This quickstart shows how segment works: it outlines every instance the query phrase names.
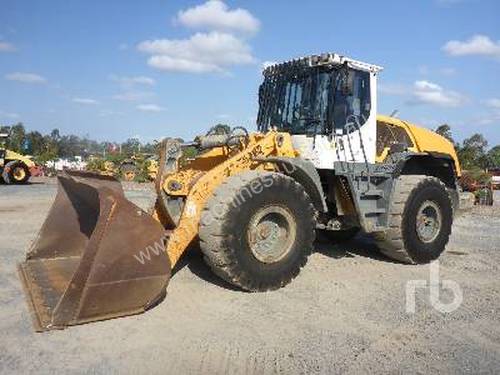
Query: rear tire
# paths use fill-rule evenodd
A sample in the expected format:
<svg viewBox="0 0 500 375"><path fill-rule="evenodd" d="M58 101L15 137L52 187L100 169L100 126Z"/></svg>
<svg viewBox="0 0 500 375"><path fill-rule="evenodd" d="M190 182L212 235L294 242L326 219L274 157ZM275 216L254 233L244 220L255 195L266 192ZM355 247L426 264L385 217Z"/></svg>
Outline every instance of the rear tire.
<svg viewBox="0 0 500 375"><path fill-rule="evenodd" d="M381 252L390 258L404 263L417 264L427 263L438 258L444 250L450 236L453 218L453 206L445 186L438 178L422 175L403 175L398 178L389 210L389 227L387 231L375 234Z"/></svg>
<svg viewBox="0 0 500 375"><path fill-rule="evenodd" d="M312 252L315 235L315 212L311 201L303 187L290 177L277 173L251 171L243 174L230 177L218 187L202 212L199 231L200 245L206 262L217 275L226 281L247 291L264 291L277 289L291 282L305 264L308 256Z"/></svg>
<svg viewBox="0 0 500 375"><path fill-rule="evenodd" d="M30 177L30 173L29 169L23 162L16 160L7 163L4 168L2 173L2 177L6 184L26 184Z"/></svg>

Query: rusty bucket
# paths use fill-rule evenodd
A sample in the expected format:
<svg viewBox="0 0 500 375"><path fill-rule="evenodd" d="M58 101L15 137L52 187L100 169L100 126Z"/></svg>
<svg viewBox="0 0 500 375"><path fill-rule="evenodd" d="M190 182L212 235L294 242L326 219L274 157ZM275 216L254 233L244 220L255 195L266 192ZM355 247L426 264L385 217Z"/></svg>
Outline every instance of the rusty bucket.
<svg viewBox="0 0 500 375"><path fill-rule="evenodd" d="M35 329L39 331L64 328L71 325L141 313L163 298L170 276L170 263L165 251L166 232L158 221L125 198L121 184L112 177L85 172L71 171L58 176L58 193L48 215L24 262L19 265L19 271L32 312Z"/></svg>

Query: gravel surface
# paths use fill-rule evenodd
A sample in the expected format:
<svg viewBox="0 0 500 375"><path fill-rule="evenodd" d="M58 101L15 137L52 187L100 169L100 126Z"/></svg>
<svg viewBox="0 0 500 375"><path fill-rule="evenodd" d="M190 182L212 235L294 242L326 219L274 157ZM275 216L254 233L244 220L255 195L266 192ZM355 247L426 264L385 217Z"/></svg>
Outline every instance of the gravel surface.
<svg viewBox="0 0 500 375"><path fill-rule="evenodd" d="M413 280L429 280L429 266L408 266L392 262L378 253L371 239L362 235L341 246L318 240L315 252L297 279L287 287L274 292L254 294L236 290L215 277L205 265L197 249L193 248L181 261L182 265L172 278L164 301L146 314L79 326L41 334L34 333L15 265L24 259L26 250L40 227L54 198L56 187L53 179L39 180L28 186L0 186L0 351L0 373L144 373L164 374L275 373L496 373L500 373L500 203L493 207L477 207L457 218L447 251L440 259L440 279L456 281L463 295L463 302L457 310L445 314L435 309L429 301L429 289L421 289L416 292L415 313L406 313L406 285ZM144 208L148 208L153 200L152 186L126 184L127 197ZM454 299L450 290L441 288L441 301L446 304ZM498 191L495 198L500 202Z"/></svg>

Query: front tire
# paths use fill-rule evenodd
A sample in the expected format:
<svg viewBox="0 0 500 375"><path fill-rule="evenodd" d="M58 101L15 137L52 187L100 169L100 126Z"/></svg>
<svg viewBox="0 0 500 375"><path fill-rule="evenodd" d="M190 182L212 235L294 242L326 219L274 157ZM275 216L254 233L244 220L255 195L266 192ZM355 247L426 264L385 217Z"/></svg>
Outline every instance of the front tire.
<svg viewBox="0 0 500 375"><path fill-rule="evenodd" d="M199 231L200 245L206 262L217 275L226 281L247 291L261 291L274 290L284 286L297 276L312 251L315 234L315 212L310 199L303 187L290 177L277 173L251 171L230 177L218 187L202 212Z"/></svg>
<svg viewBox="0 0 500 375"><path fill-rule="evenodd" d="M26 184L30 177L30 173L29 168L22 162L17 160L13 160L6 164L2 173L2 177L6 184Z"/></svg>
<svg viewBox="0 0 500 375"><path fill-rule="evenodd" d="M413 264L424 264L436 259L440 256L449 240L451 232L453 217L453 206L445 186L438 178L422 175L403 175L397 179L389 210L389 227L386 232L375 234L380 251L390 258L401 262Z"/></svg>

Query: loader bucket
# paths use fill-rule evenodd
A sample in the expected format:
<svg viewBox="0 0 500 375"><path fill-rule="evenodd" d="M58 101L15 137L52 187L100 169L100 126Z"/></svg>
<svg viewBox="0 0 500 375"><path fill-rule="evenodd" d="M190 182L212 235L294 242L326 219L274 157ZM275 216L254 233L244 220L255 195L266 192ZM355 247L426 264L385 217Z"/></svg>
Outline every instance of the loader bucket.
<svg viewBox="0 0 500 375"><path fill-rule="evenodd" d="M165 252L166 231L158 221L125 198L121 185L112 177L73 171L58 176L58 190L56 198L44 223L24 262L19 265L19 271L32 312L35 329L41 331L52 329L61 329L67 326L144 312L163 297L170 275L170 262Z"/></svg>

